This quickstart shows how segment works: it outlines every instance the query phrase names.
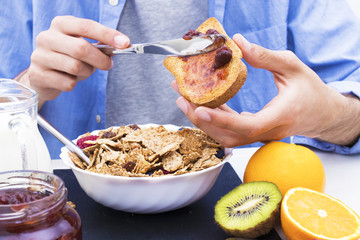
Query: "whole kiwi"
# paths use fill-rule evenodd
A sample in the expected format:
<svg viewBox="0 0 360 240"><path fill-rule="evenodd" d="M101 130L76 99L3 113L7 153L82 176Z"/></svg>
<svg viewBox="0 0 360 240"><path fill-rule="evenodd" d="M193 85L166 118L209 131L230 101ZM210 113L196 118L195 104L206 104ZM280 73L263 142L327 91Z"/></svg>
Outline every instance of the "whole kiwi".
<svg viewBox="0 0 360 240"><path fill-rule="evenodd" d="M217 203L215 207L215 221L228 235L237 237L254 238L267 234L274 226L279 216L279 210L282 198L282 195L275 183L267 182L262 182L257 182L243 183L222 197Z"/></svg>

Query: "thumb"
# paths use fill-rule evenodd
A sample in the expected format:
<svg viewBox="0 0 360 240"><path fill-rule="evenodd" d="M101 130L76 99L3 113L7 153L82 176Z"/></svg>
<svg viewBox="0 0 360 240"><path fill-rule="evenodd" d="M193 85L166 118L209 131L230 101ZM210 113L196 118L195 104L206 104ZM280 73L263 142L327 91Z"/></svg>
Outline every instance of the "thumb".
<svg viewBox="0 0 360 240"><path fill-rule="evenodd" d="M234 42L238 45L242 52L244 60L252 66L256 68L261 68L273 72L282 72L289 68L295 67L292 65L293 61L288 61L292 59L292 55L296 56L289 51L275 51L264 48L256 44L251 43L246 40L241 34L235 34L233 37Z"/></svg>

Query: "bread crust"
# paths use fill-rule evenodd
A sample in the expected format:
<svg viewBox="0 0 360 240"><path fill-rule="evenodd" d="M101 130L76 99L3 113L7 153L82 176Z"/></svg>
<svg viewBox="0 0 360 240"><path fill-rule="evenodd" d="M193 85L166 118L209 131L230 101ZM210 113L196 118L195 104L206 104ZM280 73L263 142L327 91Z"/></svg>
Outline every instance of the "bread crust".
<svg viewBox="0 0 360 240"><path fill-rule="evenodd" d="M179 57L167 57L164 61L165 67L174 75L181 94L188 100L199 106L203 106L215 108L225 103L237 93L245 82L247 75L246 65L241 61L242 55L241 51L234 41L227 35L223 27L216 18L212 17L203 22L196 30L205 34L208 29L215 29L221 34L225 35L227 39L225 45L232 50L232 59L228 64L221 68L221 71L226 71L226 76L220 83L216 83L213 87L200 94L195 88L185 81L186 75L184 68L187 63L186 61ZM193 61L200 61L204 54L191 57ZM205 54L211 54L210 52ZM207 70L211 72L211 69ZM194 84L196 84L195 80Z"/></svg>

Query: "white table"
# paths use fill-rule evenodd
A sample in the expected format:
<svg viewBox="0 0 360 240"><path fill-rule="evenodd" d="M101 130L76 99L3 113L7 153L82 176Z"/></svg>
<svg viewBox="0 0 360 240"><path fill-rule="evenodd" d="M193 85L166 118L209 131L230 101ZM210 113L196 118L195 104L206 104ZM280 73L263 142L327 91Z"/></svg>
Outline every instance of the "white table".
<svg viewBox="0 0 360 240"><path fill-rule="evenodd" d="M347 205L360 215L360 154L356 155L342 155L317 151L315 152L321 160L324 166L326 175L326 187L325 192L330 195L338 199ZM229 161L232 166L240 178L241 180L243 177L244 171L248 161L252 155L258 148L240 148L233 150L233 155ZM52 163L54 169L69 169L61 160L53 160ZM283 234L280 226L277 226L276 229L282 239L286 239Z"/></svg>

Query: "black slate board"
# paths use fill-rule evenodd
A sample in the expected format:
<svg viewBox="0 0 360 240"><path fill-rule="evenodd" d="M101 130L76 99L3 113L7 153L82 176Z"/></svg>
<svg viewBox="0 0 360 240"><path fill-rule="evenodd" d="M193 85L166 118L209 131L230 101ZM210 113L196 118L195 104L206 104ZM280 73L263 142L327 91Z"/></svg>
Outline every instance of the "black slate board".
<svg viewBox="0 0 360 240"><path fill-rule="evenodd" d="M83 229L83 240L133 239L224 239L229 238L223 231L214 221L214 207L216 203L221 197L240 184L241 181L229 163L226 163L223 168L215 184L208 194L198 201L188 206L181 209L169 212L157 214L133 214L115 210L104 206L96 202L86 195L79 185L74 175L71 170L55 170L54 173L63 179L68 190L68 200L75 203L77 211L82 219ZM282 240L273 229L269 234L258 239Z"/></svg>

